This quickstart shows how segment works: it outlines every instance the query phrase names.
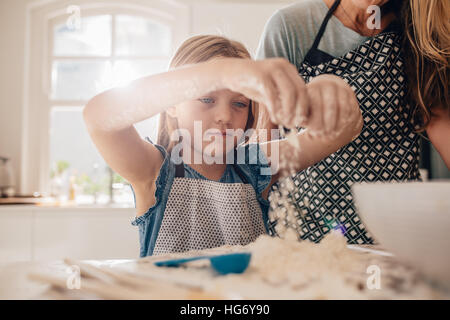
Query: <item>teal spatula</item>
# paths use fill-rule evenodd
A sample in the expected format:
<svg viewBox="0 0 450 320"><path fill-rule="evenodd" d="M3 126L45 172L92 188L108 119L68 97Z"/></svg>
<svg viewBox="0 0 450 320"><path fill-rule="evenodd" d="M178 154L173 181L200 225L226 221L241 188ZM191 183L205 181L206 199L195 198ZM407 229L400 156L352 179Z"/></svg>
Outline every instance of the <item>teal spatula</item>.
<svg viewBox="0 0 450 320"><path fill-rule="evenodd" d="M200 256L188 258L167 260L163 261L159 261L154 263L156 266L163 267L177 267L185 263L197 260L205 259L209 259L211 263L213 269L220 274L238 273L243 273L247 268L249 264L251 256L251 253L231 253L229 254L218 255L212 256Z"/></svg>

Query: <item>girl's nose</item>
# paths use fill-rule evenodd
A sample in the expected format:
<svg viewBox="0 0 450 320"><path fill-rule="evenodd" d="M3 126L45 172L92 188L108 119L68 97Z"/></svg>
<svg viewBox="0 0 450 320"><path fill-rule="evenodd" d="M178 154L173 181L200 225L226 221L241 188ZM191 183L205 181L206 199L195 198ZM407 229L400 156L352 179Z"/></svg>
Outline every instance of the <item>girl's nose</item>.
<svg viewBox="0 0 450 320"><path fill-rule="evenodd" d="M232 119L232 112L231 107L227 104L229 103L222 102L216 105L215 120L217 122L230 123Z"/></svg>

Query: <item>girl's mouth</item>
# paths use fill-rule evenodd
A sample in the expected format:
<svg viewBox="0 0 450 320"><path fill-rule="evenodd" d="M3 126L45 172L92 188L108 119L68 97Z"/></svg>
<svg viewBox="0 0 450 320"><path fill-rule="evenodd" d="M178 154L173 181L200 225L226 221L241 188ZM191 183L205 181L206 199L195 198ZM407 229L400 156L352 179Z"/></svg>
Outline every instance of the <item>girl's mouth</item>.
<svg viewBox="0 0 450 320"><path fill-rule="evenodd" d="M225 132L227 131L221 131L219 132L215 132L210 134L210 136L220 136L224 137L231 136L233 135L230 133Z"/></svg>

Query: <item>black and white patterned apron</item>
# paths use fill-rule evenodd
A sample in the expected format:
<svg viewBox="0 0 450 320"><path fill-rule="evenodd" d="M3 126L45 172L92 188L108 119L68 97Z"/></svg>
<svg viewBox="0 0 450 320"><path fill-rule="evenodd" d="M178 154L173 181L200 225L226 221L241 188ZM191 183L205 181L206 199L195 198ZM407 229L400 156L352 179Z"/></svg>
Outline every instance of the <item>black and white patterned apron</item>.
<svg viewBox="0 0 450 320"><path fill-rule="evenodd" d="M394 23L381 33L371 38L353 50L338 58L333 57L317 48L330 18L341 1L336 0L324 19L314 42L299 70L300 75L308 82L313 78L321 74L334 74L344 79L355 91L364 118L364 126L358 138L321 161L298 173L294 177L295 191L290 196L299 213L300 238L318 242L331 230L340 229L346 235L348 243L356 244L371 243L375 241L360 220L355 210L352 199L351 186L356 182L397 181L420 180L419 167L419 135L415 133L410 108L405 101L406 86L401 47L401 35L396 29ZM270 234L276 234L274 227L277 221L272 221L269 226ZM278 184L273 187L273 192L277 192Z"/></svg>
<svg viewBox="0 0 450 320"><path fill-rule="evenodd" d="M263 220L262 211L254 189L240 169L238 165L232 164L235 170L244 183L225 183L207 180L184 177L184 165L182 163L176 166L176 172L153 251L154 255L193 250L200 250L227 245L245 245L255 240L259 235L267 233Z"/></svg>

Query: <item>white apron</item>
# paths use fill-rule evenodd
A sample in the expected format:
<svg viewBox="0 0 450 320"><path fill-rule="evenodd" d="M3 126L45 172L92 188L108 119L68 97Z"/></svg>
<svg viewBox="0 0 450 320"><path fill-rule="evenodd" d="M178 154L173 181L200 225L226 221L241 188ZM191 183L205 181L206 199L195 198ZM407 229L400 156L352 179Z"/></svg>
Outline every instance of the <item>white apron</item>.
<svg viewBox="0 0 450 320"><path fill-rule="evenodd" d="M182 163L176 167L176 173L167 202L163 217L154 248L153 255L194 250L199 250L227 245L245 245L253 241L260 235L266 233L262 212L254 188L247 180L237 165L233 165L236 171L244 183L225 183L208 180L184 177L184 165Z"/></svg>

